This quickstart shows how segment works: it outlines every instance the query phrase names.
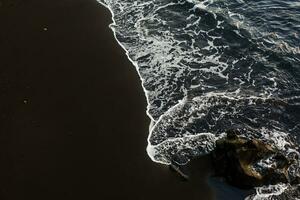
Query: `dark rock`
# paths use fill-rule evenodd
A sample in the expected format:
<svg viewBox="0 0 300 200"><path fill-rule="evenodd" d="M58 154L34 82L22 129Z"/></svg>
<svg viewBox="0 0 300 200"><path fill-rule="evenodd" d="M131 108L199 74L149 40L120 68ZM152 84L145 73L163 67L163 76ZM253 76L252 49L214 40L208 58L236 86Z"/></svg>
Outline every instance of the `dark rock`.
<svg viewBox="0 0 300 200"><path fill-rule="evenodd" d="M212 152L213 164L215 171L215 175L223 177L231 184L241 188L251 188L268 184L285 183L289 182L288 173L288 168L294 161L287 158L272 146L255 139L248 139L240 137L237 131L231 130L227 132L227 136L217 141L215 150Z"/></svg>
<svg viewBox="0 0 300 200"><path fill-rule="evenodd" d="M290 153L286 155L272 146L257 139L249 139L242 137L238 131L230 129L225 137L216 141L215 148L210 154L192 158L184 165L180 165L181 161L178 157L174 157L172 164L170 165L170 169L175 172L183 180L190 181L203 179L203 172L206 171L207 176L212 174L217 178L224 178L228 184L235 186L241 189L248 189L252 190L255 187L274 185L285 182L290 190L281 195L287 195L289 196L298 195L297 189L299 189L300 181L300 166L298 153Z"/></svg>

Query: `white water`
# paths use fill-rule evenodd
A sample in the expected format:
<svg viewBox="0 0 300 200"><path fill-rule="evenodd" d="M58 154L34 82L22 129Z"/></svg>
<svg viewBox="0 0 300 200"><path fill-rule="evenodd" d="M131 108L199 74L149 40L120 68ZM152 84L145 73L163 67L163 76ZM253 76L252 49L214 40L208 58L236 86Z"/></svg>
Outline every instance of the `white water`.
<svg viewBox="0 0 300 200"><path fill-rule="evenodd" d="M215 1L203 1L189 0L194 6L173 21L177 14L175 10L170 9L177 4L173 2L163 1L117 1L103 0L107 3L99 2L111 11L113 22L110 26L118 43L125 51L128 58L133 64L140 77L147 101L147 114L151 120L147 151L150 158L155 162L169 164L174 160L174 156L179 157L178 164L186 164L190 157L206 154L213 150L215 141L224 135L224 131L236 125L238 129L244 132L244 136L248 138L261 138L287 154L291 152L298 152L285 127L280 124L276 117L276 113L284 113L285 110L281 104L287 104L290 98L283 99L276 96L297 85L290 75L278 68L262 72L256 62L272 66L276 64L272 63L258 51L244 56L229 56L225 53L241 43L232 41L222 41L224 37L218 32L224 29L225 19L219 17L214 13L224 13L215 6L207 7ZM232 11L226 11L232 21L228 24L238 28L232 31L239 40L244 37L239 28L246 27L253 34L257 33L243 16ZM196 14L197 10L204 10L212 15L206 20L214 20L215 25L198 26L203 17ZM278 51L287 51L298 54L297 48L286 45ZM254 198L266 198L270 196L261 194L264 188L257 188L257 194ZM255 116L244 116L246 108L255 112ZM298 124L292 124L289 130L299 131ZM253 127L253 124L258 124L263 121L266 126ZM173 16L163 15L169 9ZM248 67L240 68L243 62L247 63ZM270 108L270 103L279 105ZM274 188L274 192L269 195L278 195ZM241 47L241 51L248 50ZM180 4L185 5L183 0ZM216 45L220 40L221 44Z"/></svg>

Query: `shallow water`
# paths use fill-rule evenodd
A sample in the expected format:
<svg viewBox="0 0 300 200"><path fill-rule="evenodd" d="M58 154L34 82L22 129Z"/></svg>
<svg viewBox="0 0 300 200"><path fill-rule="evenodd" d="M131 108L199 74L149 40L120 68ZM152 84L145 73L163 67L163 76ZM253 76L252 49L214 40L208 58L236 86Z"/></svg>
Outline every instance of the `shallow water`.
<svg viewBox="0 0 300 200"><path fill-rule="evenodd" d="M180 164L187 164L191 158L208 153L214 149L215 142L218 138L223 137L226 130L231 129L239 130L241 136L249 138L257 138L272 145L288 157L295 157L299 155L300 129L300 2L293 0L284 1L272 0L247 1L243 0L203 0L100 0L102 4L109 8L113 15L114 23L110 26L114 32L117 40L126 51L129 58L135 66L140 76L148 103L147 113L151 120L147 151L153 161L165 164L173 162ZM273 198L283 199L294 189L298 187L284 184L273 185L256 189L256 193L247 199L268 199ZM292 177L300 176L300 165L298 161L288 170ZM267 168L272 164L272 160L263 160L257 165Z"/></svg>

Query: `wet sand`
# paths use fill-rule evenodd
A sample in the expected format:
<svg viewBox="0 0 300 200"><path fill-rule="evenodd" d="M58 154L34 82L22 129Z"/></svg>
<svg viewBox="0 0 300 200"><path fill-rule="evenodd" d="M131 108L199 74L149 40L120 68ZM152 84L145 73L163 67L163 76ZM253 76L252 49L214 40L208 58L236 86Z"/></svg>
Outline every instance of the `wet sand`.
<svg viewBox="0 0 300 200"><path fill-rule="evenodd" d="M213 196L204 180L208 166L204 163L197 181L186 182L182 181L166 167L154 163L147 157L146 150L149 120L145 114L146 102L138 75L121 48L114 39L112 31L108 28L111 18L109 11L94 0L61 0L57 1L35 0L0 0L0 196L2 200L29 200L104 199L128 199L132 200L169 199L209 200Z"/></svg>

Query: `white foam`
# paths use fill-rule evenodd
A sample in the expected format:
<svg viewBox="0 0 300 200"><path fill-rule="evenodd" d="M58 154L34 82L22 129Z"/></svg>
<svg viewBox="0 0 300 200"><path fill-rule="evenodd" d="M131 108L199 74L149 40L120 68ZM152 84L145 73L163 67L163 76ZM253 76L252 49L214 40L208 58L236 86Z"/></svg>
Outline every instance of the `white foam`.
<svg viewBox="0 0 300 200"><path fill-rule="evenodd" d="M148 107L150 106L149 99L148 100L149 95L147 95L148 91L144 88L143 84L144 80L142 78L138 69L138 66L136 62L132 60L129 56L129 52L128 51L119 41L116 36L116 34L114 30L112 28L114 36L115 39L121 47L122 47L131 63L134 65L137 72L139 76L140 80L142 83L142 87L146 98L147 104L147 110L146 112L148 116L151 120L152 122L156 122L155 121L152 117L148 112L149 108ZM110 27L112 27L116 25L116 23L114 19L114 13L112 9L106 4L100 0L97 0L97 1L109 10L112 16L111 18L113 22L114 23L110 24ZM106 0L102 0L104 1Z"/></svg>
<svg viewBox="0 0 300 200"><path fill-rule="evenodd" d="M155 162L166 164L171 164L173 156L178 155L186 162L192 157L207 153L213 149L215 140L224 136L225 129L237 124L239 130L248 138L260 138L268 142L284 152L295 150L285 127L280 125L273 117L282 111L276 102L298 101L296 97L281 99L276 95L282 93L295 82L289 76L278 69L261 73L257 62L275 68L275 64L269 62L268 58L259 52L253 52L249 55L239 56L228 56L225 52L231 50L232 43L227 44L220 32L224 29L223 24L229 23L238 29L231 33L243 38L240 29L246 29L252 34L257 34L253 29L248 19L236 11L213 6L214 0L186 0L195 5L186 14L183 10L182 17L172 9L177 3L166 1L136 1L132 2L104 0L97 0L111 12L113 21L110 26L118 43L124 50L128 58L134 66L140 78L147 102L147 114L151 120L149 130L147 152L150 158ZM203 18L193 13L198 9L206 11L216 20L216 25L201 28ZM276 192L270 193L264 193L263 188L256 190L259 197L267 198L281 193L286 186L270 186ZM287 43L279 51L289 53L300 53ZM256 114L254 118L242 115L246 107ZM199 121L206 124L198 130L189 130L191 126L196 125ZM176 21L168 18L168 11L176 16ZM289 131L298 131L297 125ZM265 122L265 127L260 126L258 122ZM217 1L223 3L227 6L228 1ZM263 108L266 112L262 114L259 110ZM223 15L220 21L217 15ZM193 97L193 91L199 92ZM273 40L274 45L279 40ZM249 66L243 66L244 61ZM184 5L184 0L179 2ZM211 84L215 81L218 85ZM259 127L251 126L252 123ZM275 102L273 108L271 102ZM241 0L237 3L244 3Z"/></svg>
<svg viewBox="0 0 300 200"><path fill-rule="evenodd" d="M288 185L286 184L279 184L275 185L272 185L256 188L256 195L251 197L248 197L244 200L268 200L272 199L272 197L281 195L288 187Z"/></svg>

